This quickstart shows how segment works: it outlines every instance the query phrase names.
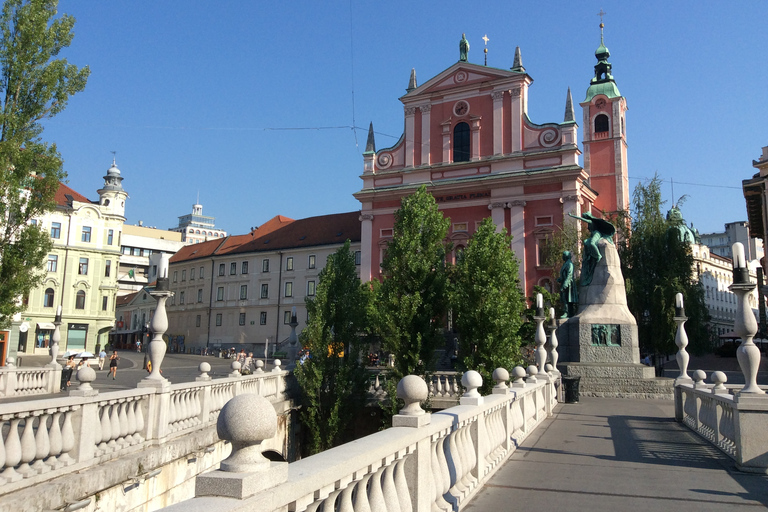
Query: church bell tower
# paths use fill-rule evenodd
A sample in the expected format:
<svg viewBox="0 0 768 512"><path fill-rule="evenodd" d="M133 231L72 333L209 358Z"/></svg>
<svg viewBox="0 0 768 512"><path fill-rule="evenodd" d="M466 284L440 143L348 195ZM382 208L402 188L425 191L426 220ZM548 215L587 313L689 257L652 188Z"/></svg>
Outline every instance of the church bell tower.
<svg viewBox="0 0 768 512"><path fill-rule="evenodd" d="M610 53L604 42L603 32L604 24L600 22L601 42L595 53L597 63L594 68L595 74L591 81L584 101L580 103L583 109L583 155L584 169L589 175L589 186L599 194L595 202L595 208L608 213L629 209L629 188L627 158L626 119L627 103L625 98L621 96L612 74L612 66L608 61Z"/></svg>

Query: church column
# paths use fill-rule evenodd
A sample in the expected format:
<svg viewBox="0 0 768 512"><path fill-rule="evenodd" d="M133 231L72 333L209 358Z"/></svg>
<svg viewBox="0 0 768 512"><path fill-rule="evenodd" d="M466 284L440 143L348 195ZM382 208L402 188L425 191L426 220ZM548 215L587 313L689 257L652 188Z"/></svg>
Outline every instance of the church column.
<svg viewBox="0 0 768 512"><path fill-rule="evenodd" d="M518 152L522 150L522 115L524 112L524 108L522 94L522 87L516 87L510 90L511 98L510 130L511 142L511 152Z"/></svg>
<svg viewBox="0 0 768 512"><path fill-rule="evenodd" d="M368 213L362 213L359 218L361 222L361 272L360 277L361 281L366 282L371 281L372 251L374 250L373 243L373 235L372 222L375 215Z"/></svg>
<svg viewBox="0 0 768 512"><path fill-rule="evenodd" d="M451 150L451 132L450 119L448 122L442 123L442 163L450 163L451 161L450 148Z"/></svg>
<svg viewBox="0 0 768 512"><path fill-rule="evenodd" d="M471 140L471 160L476 161L480 159L480 118L475 118L470 120Z"/></svg>
<svg viewBox="0 0 768 512"><path fill-rule="evenodd" d="M413 167L414 165L415 119L415 115L416 107L405 107L405 167Z"/></svg>
<svg viewBox="0 0 768 512"><path fill-rule="evenodd" d="M581 214L581 208L579 195L569 195L563 196L560 200L563 205L563 215L564 221L568 219L568 215L571 214L578 216L582 215Z"/></svg>
<svg viewBox="0 0 768 512"><path fill-rule="evenodd" d="M491 212L491 217L493 221L496 226L496 232L500 233L504 227L504 215L506 203L502 202L494 202L490 204L489 203L488 208Z"/></svg>
<svg viewBox="0 0 768 512"><path fill-rule="evenodd" d="M503 154L503 103L504 91L493 91L491 94L493 101L493 151L495 155Z"/></svg>
<svg viewBox="0 0 768 512"><path fill-rule="evenodd" d="M527 290L526 284L525 273L527 262L525 250L525 241L524 237L525 233L524 212L526 201L522 200L515 200L507 203L511 210L509 233L512 237L511 249L520 262L519 269L519 274L521 286L523 290Z"/></svg>
<svg viewBox="0 0 768 512"><path fill-rule="evenodd" d="M421 114L421 164L422 166L431 164L430 157L430 118L431 104L419 106Z"/></svg>

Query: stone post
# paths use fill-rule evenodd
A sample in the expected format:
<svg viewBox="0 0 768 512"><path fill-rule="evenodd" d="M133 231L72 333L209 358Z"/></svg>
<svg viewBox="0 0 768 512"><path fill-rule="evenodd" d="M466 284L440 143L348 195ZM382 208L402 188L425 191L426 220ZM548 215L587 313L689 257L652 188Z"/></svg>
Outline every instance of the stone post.
<svg viewBox="0 0 768 512"><path fill-rule="evenodd" d="M742 338L742 344L737 350L737 358L745 379L745 386L738 394L748 394L763 395L766 393L757 386L756 379L761 357L760 350L752 341L757 331L757 323L747 299L748 294L755 288L755 284L750 282L744 254L744 249L742 243L735 243L732 248L733 256L733 283L729 288L737 297L737 308L733 331Z"/></svg>
<svg viewBox="0 0 768 512"><path fill-rule="evenodd" d="M509 373L506 369L502 368L496 368L492 374L493 380L497 383L492 390L492 394L500 394L507 395L509 387L505 384L510 378Z"/></svg>
<svg viewBox="0 0 768 512"><path fill-rule="evenodd" d="M552 306L549 310L550 318L551 323L549 327L550 331L549 352L549 357L553 368L552 372L553 376L557 376L560 372L557 370L557 366L559 355L556 348L559 346L558 340L556 335L557 323L555 314L555 310Z"/></svg>
<svg viewBox="0 0 768 512"><path fill-rule="evenodd" d="M167 260L166 255L162 255L157 275L165 277L158 277L155 289L148 293L157 300L157 307L149 325L152 335L148 348L150 361L152 365L152 372L138 383L138 387L151 387L162 390L168 390L171 382L162 376L161 367L166 351L166 344L162 337L168 328L168 319L165 304L172 294L169 288L169 281L167 275Z"/></svg>
<svg viewBox="0 0 768 512"><path fill-rule="evenodd" d="M545 348L546 336L543 325L546 318L545 315L543 305L543 297L540 293L536 295L536 312L534 318L537 324L535 336L536 347L535 352L535 359L537 368L539 374L544 374L547 357L547 352Z"/></svg>
<svg viewBox="0 0 768 512"><path fill-rule="evenodd" d="M680 369L680 373L676 380L681 381L690 381L691 379L687 373L687 369L689 361L689 355L685 349L688 343L688 338L683 324L688 320L684 312L683 297L681 293L676 294L676 303L674 320L677 324L677 330L675 339L675 343L679 349L676 355L676 360Z"/></svg>
<svg viewBox="0 0 768 512"><path fill-rule="evenodd" d="M85 364L77 371L76 377L80 383L79 388L69 391L69 396L96 396L100 392L92 387L91 382L96 381L96 372L91 367Z"/></svg>
<svg viewBox="0 0 768 512"><path fill-rule="evenodd" d="M513 374L514 380L511 385L512 388L522 388L526 387L525 378L527 374L525 369L520 366L516 366L513 370Z"/></svg>
<svg viewBox="0 0 768 512"><path fill-rule="evenodd" d="M57 362L57 358L59 349L59 343L61 338L60 333L60 326L62 322L62 307L60 304L57 308L57 312L55 317L54 324L55 328L51 338L51 347L50 345L51 361L46 366L54 369L55 370L61 370L62 366ZM54 383L54 390L58 389L58 383Z"/></svg>
<svg viewBox="0 0 768 512"><path fill-rule="evenodd" d="M196 497L211 496L245 499L263 490L272 488L288 480L288 462L272 462L263 456L261 446L262 442L275 436L277 432L277 416L273 407L268 400L255 394L243 394L233 398L222 408L217 421L217 432L220 439L230 441L232 445L232 454L221 463L219 470L197 476L195 491Z"/></svg>

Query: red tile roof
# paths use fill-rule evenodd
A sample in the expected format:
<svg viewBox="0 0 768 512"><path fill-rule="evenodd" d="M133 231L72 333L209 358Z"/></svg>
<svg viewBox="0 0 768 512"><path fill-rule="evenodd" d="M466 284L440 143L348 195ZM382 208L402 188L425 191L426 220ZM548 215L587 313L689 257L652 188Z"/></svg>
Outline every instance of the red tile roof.
<svg viewBox="0 0 768 512"><path fill-rule="evenodd" d="M284 249L339 244L349 240L358 243L361 239L359 212L350 212L295 220L279 215L274 217L264 224L245 235L231 235L223 239L204 242L183 247L170 259L170 263L175 263L209 257L214 255L237 254L252 252L272 251Z"/></svg>
<svg viewBox="0 0 768 512"><path fill-rule="evenodd" d="M127 304L131 302L132 299L136 297L139 293L140 292L134 292L127 295L122 296L118 296L116 299L116 306L122 306Z"/></svg>
<svg viewBox="0 0 768 512"><path fill-rule="evenodd" d="M59 182L59 187L55 195L55 200L58 206L71 206L71 201L65 196L69 195L73 200L86 203L92 203L89 199L75 191L63 183Z"/></svg>

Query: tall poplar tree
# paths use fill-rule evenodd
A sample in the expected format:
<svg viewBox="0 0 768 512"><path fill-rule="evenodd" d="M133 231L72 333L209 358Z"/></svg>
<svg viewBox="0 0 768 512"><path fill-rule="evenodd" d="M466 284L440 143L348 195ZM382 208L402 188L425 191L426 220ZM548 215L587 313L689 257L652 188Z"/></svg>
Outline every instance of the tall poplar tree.
<svg viewBox="0 0 768 512"><path fill-rule="evenodd" d="M320 273L315 297L308 297L306 302L309 318L306 329L301 334L301 345L309 351L309 357L296 367L294 373L302 392L302 406L300 417L307 435L308 453L313 454L345 442L345 433L353 420L355 414L363 406L367 389L367 373L361 361L364 340L363 336L368 330L367 311L371 295L369 287L362 285L357 274L354 257L348 242L328 258L327 264Z"/></svg>
<svg viewBox="0 0 768 512"><path fill-rule="evenodd" d="M689 340L689 352L700 353L709 349L710 341L706 324L709 320L702 288L695 273L693 256L689 244L680 240L676 230L662 212L661 181L656 175L649 183L636 185L633 196L633 217L630 233L621 227L629 225L619 216L616 223L619 228L617 245L627 289L628 307L637 320L641 350L662 355L672 354L677 350L674 341L677 326L674 320L676 293L683 293L686 313L690 320L685 325Z"/></svg>
<svg viewBox="0 0 768 512"><path fill-rule="evenodd" d="M19 299L42 281L43 274L38 272L51 248L50 238L42 228L31 224L31 220L55 208L54 198L60 181L65 178L61 159L55 145L44 142L41 137L43 130L42 122L64 111L70 96L84 89L89 73L88 67L80 68L59 57L60 52L72 43L74 18L66 15L57 17L57 0L6 0L0 15L0 328L9 325L13 315L23 310L23 304Z"/></svg>
<svg viewBox="0 0 768 512"><path fill-rule="evenodd" d="M400 208L396 211L392 239L388 244L382 265L383 280L378 292L381 337L384 348L395 356L395 370L399 377L410 374L422 374L433 369L435 360L435 350L444 344L442 332L448 306L448 283L445 265L445 258L448 248L445 241L450 221L442 215L433 196L426 191L426 186L421 186L413 195L403 198Z"/></svg>
<svg viewBox="0 0 768 512"><path fill-rule="evenodd" d="M526 306L518 275L518 263L510 247L511 239L505 232L497 233L495 225L491 218L485 218L458 259L451 280L451 303L455 325L460 335L459 362L463 370L476 370L482 375L485 389L493 386L492 373L498 367L510 369L520 362L519 348L521 343L519 331L523 321L523 312Z"/></svg>

